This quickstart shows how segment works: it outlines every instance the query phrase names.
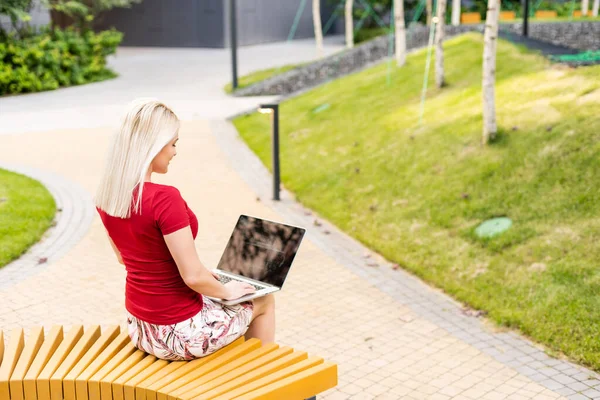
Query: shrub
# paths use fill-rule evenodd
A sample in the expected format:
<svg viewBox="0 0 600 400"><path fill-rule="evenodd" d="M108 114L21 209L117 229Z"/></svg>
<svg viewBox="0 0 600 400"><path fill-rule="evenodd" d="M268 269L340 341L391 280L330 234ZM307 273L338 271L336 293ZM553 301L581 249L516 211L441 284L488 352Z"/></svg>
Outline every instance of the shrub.
<svg viewBox="0 0 600 400"><path fill-rule="evenodd" d="M94 82L114 77L116 74L106 67L106 57L115 52L118 45L122 39L122 33L115 30L110 30L97 33L91 31L79 32L69 28L65 30L46 28L36 35L20 39L13 35L6 36L0 43L0 95L42 91L55 89L61 86L68 86Z"/></svg>

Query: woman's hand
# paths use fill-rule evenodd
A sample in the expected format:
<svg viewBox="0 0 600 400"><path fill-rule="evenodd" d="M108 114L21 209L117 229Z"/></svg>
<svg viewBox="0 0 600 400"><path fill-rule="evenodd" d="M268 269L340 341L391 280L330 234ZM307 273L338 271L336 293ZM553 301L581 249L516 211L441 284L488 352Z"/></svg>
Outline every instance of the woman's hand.
<svg viewBox="0 0 600 400"><path fill-rule="evenodd" d="M237 299L248 294L254 293L256 291L254 287L250 284L238 281L230 281L224 285L228 292L228 296L223 299L228 300L232 300Z"/></svg>

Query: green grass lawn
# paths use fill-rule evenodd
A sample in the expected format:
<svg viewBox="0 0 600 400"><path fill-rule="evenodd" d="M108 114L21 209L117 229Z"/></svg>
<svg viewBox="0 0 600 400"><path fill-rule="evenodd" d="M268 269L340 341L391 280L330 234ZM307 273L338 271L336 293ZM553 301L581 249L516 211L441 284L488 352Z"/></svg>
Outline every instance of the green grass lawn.
<svg viewBox="0 0 600 400"><path fill-rule="evenodd" d="M388 67L386 63L327 84L281 104L281 171L284 184L299 200L371 248L472 307L487 311L489 318L501 325L516 328L554 351L568 355L572 359L600 371L600 184L600 66L575 69L552 65L542 57L503 41L499 41L497 73L497 111L500 133L491 146L481 147L482 115L481 95L482 35L472 33L445 42L445 63L448 88L428 90L423 127L419 125L420 96L426 53L422 50L409 56L407 66L394 70L390 86L386 85ZM244 140L270 169L270 119L257 113L234 120ZM515 221L511 229L497 238L480 240L472 232L485 219L506 215ZM315 114L314 108L327 103L330 108ZM428 82L434 82L433 64Z"/></svg>
<svg viewBox="0 0 600 400"><path fill-rule="evenodd" d="M0 268L20 256L32 245L36 243L51 224L55 214L56 208L54 199L45 187L37 181L22 175L0 169Z"/></svg>
<svg viewBox="0 0 600 400"><path fill-rule="evenodd" d="M545 18L535 18L533 17L528 20L534 22L545 22L543 23L552 22L561 23L568 22L572 22L595 21L600 21L600 17L588 17L567 17ZM521 22L522 18L517 19L519 20L514 20Z"/></svg>
<svg viewBox="0 0 600 400"><path fill-rule="evenodd" d="M247 75L238 78L238 89L244 88L261 81L272 77L276 75L280 74L305 64L292 64L279 67L256 71ZM228 83L224 88L226 93L232 93L232 84Z"/></svg>

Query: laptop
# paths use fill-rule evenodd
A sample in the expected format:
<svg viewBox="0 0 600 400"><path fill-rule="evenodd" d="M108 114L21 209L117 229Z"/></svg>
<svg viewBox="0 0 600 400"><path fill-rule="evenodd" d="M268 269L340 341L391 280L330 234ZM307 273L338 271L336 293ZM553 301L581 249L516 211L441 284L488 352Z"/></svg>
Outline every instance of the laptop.
<svg viewBox="0 0 600 400"><path fill-rule="evenodd" d="M281 290L305 233L305 229L245 215L241 215L238 220L217 267L213 272L218 275L221 282L226 283L232 280L242 281L251 284L256 288L256 292L231 300L208 297L214 301L227 305L233 305L256 298Z"/></svg>

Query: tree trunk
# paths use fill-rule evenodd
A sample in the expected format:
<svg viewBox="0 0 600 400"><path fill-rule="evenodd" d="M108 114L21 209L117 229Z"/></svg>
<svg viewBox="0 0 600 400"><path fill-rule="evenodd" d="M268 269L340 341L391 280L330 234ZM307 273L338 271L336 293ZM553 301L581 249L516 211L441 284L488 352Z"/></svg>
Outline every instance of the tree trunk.
<svg viewBox="0 0 600 400"><path fill-rule="evenodd" d="M586 16L588 15L589 5L589 0L582 0L582 7L581 5L582 11L582 16Z"/></svg>
<svg viewBox="0 0 600 400"><path fill-rule="evenodd" d="M313 5L312 9L314 30L317 50L319 58L323 55L323 42L322 29L320 9L320 0L313 0Z"/></svg>
<svg viewBox="0 0 600 400"><path fill-rule="evenodd" d="M439 89L445 85L444 70L444 57L443 46L444 34L445 22L446 0L437 0L437 10L436 45L436 50L435 54L436 60L435 68L436 76L436 85Z"/></svg>
<svg viewBox="0 0 600 400"><path fill-rule="evenodd" d="M456 26L460 25L461 5L461 0L453 0L452 3L452 26Z"/></svg>
<svg viewBox="0 0 600 400"><path fill-rule="evenodd" d="M406 61L406 38L403 0L394 0L394 4L395 36L395 47L397 66L403 66Z"/></svg>
<svg viewBox="0 0 600 400"><path fill-rule="evenodd" d="M433 0L426 0L426 24L429 25L431 24L432 16Z"/></svg>
<svg viewBox="0 0 600 400"><path fill-rule="evenodd" d="M345 5L345 26L346 48L354 48L353 17L353 0L346 0Z"/></svg>
<svg viewBox="0 0 600 400"><path fill-rule="evenodd" d="M594 0L592 12L592 16L594 17L598 17L599 13L600 4L600 0Z"/></svg>
<svg viewBox="0 0 600 400"><path fill-rule="evenodd" d="M490 140L495 138L497 131L495 104L495 79L496 57L496 52L498 32L498 25L500 9L500 0L488 0L488 5L484 37L483 72L483 86L482 90L483 100L483 143L487 144Z"/></svg>

